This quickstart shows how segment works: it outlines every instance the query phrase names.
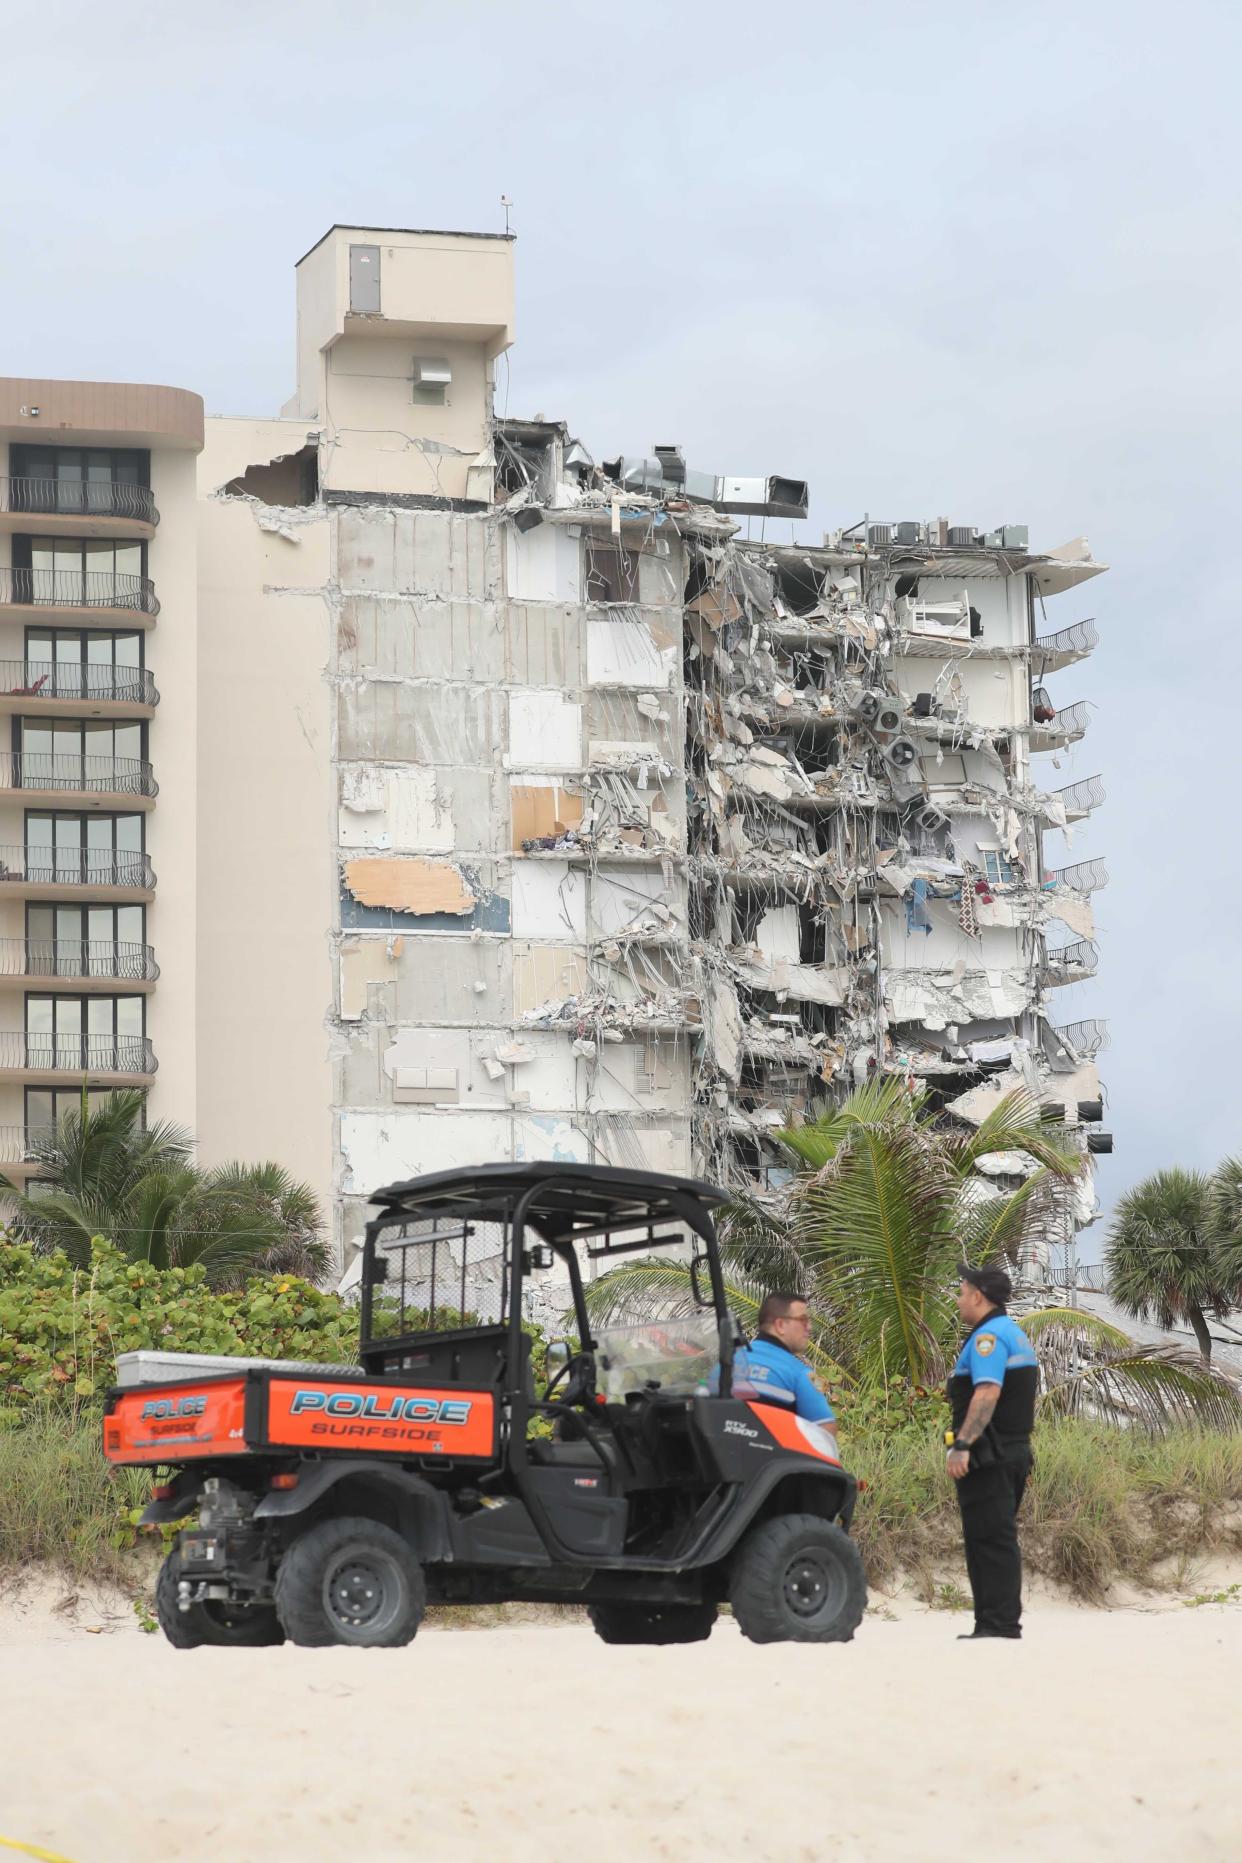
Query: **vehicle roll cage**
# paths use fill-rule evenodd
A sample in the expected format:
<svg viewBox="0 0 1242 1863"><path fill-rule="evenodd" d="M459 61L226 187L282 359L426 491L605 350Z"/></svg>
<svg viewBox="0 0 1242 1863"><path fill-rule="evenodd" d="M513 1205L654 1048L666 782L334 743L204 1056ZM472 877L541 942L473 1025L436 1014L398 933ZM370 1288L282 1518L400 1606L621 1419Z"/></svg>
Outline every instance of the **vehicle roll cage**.
<svg viewBox="0 0 1242 1863"><path fill-rule="evenodd" d="M735 1327L727 1307L712 1207L726 1201L725 1193L706 1183L609 1167L574 1164L494 1165L432 1174L388 1187L372 1197L381 1212L366 1225L362 1276L361 1345L377 1345L372 1326L376 1247L385 1230L412 1222L453 1218L468 1235L470 1222L497 1222L506 1232L502 1296L507 1302L507 1399L525 1401L522 1293L529 1266L526 1238L528 1226L566 1267L582 1349L595 1350L576 1246L585 1243L588 1260L607 1261L624 1254L645 1253L685 1240L680 1234L658 1234L661 1224L680 1221L702 1243L720 1349L720 1395L730 1396ZM382 1342L390 1347L425 1335L413 1333ZM626 1239L615 1243L610 1238L620 1231Z"/></svg>

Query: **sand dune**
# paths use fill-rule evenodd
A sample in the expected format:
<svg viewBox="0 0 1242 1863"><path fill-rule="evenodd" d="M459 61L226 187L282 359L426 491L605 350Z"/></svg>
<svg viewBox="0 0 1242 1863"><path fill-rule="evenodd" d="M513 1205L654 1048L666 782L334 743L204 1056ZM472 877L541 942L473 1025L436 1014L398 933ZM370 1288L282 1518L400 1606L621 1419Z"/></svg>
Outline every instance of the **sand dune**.
<svg viewBox="0 0 1242 1863"><path fill-rule="evenodd" d="M1242 1817L1235 1780L1242 1609L1234 1605L1093 1611L1037 1601L1022 1645L956 1643L962 1617L900 1606L871 1614L851 1646L754 1648L727 1623L705 1645L679 1650L606 1649L581 1623L424 1631L407 1652L178 1652L95 1602L60 1617L36 1599L0 1609L0 1834L78 1862L397 1863L498 1857L510 1862L772 1859L792 1863L863 1859L958 1860L976 1841L988 1858L1239 1858Z"/></svg>

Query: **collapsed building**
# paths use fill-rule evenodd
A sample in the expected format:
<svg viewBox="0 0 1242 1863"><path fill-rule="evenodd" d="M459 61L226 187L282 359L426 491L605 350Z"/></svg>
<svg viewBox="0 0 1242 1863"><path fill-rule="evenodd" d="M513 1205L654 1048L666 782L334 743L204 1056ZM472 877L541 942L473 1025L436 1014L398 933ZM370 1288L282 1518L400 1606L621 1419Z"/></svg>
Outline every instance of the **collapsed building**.
<svg viewBox="0 0 1242 1863"><path fill-rule="evenodd" d="M450 1165L510 1159L588 1160L700 1174L763 1197L779 1193L789 1168L777 1135L876 1077L908 1079L953 1117L976 1122L1015 1084L1039 1096L1091 1151L1108 1150L1096 1062L1104 1025L1058 1019L1057 992L1096 970L1092 899L1105 874L1068 842L1104 795L1098 777L1056 786L1056 754L1083 737L1088 711L1060 688L1096 641L1092 622L1048 623L1045 603L1100 573L1084 542L1033 552L1023 527L864 520L813 544L795 539L809 490L797 479L721 477L663 445L648 458L603 458L556 420L496 418L493 377L513 338L513 246L508 236L334 227L297 263L297 390L277 417L209 418L181 391L43 382L4 383L10 478L1 482L0 584L19 662L9 683L31 755L68 712L123 719L143 777L63 758L39 790L14 791L6 872L26 1027L13 1033L5 1170L32 1170L31 1131L81 1086L147 1085L153 1114L195 1126L205 1160L272 1155L320 1192L347 1260L376 1185ZM1049 1213L1044 1248L1090 1214L1086 1181L1075 1204ZM1002 1187L1030 1167L1006 1156L990 1161ZM68 652L91 662L74 687L58 667Z"/></svg>
<svg viewBox="0 0 1242 1863"><path fill-rule="evenodd" d="M1105 797L1099 777L1044 789L1036 757L1079 741L1088 725L1085 703L1055 704L1043 679L1082 660L1097 641L1092 621L1047 629L1044 602L1100 573L1084 541L1032 553L1024 526L985 532L947 522L861 523L812 545L752 542L740 521L806 517L808 488L797 481L719 478L690 470L675 446L595 466L564 428L500 423L498 435L514 591L547 602L583 598L591 714L580 776L564 775L535 834L515 839L513 858L546 862L548 910L582 895L573 992L524 1012L530 1025L566 1028L585 1070L582 1126L597 1157L676 1164L753 1195L780 1189L790 1172L778 1135L878 1076L917 1082L935 1108L975 1125L1014 1087L1025 1087L1093 1153L1110 1150L1095 1059L1108 1036L1100 1020L1057 1023L1054 991L1096 971L1091 895L1107 878L1100 861L1049 863L1044 835L1080 824ZM1035 1276L1093 1209L1089 1173L1073 1196L1050 1203L1025 1270ZM630 1081L621 1104L608 1043L645 1045L640 1075L663 1104L643 1106ZM1002 1155L987 1162L997 1189L1020 1183L1031 1161Z"/></svg>

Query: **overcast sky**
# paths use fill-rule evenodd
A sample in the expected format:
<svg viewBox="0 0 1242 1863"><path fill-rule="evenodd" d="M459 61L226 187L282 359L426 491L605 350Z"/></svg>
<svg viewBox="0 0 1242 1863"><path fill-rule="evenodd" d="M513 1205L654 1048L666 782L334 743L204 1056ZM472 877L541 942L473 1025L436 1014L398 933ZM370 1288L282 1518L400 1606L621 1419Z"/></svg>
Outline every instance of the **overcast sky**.
<svg viewBox="0 0 1242 1863"><path fill-rule="evenodd" d="M1093 660L1050 679L1055 702L1094 701L1093 729L1044 786L1102 771L1110 797L1066 858L1106 854L1112 882L1096 899L1102 959L1098 981L1063 994L1056 1019L1107 1015L1114 1042L1104 1064L1117 1151L1099 1173L1104 1201L1161 1163L1209 1164L1242 1144L1238 1113L1240 845L1225 819L1239 813L1239 468L1239 9L1233 5L985 5L690 4L368 0L213 0L204 8L13 0L5 7L0 374L163 381L200 390L213 413L274 414L293 387L293 263L333 221L501 231L501 192L514 197L519 323L505 394L510 414L564 417L598 457L675 441L705 470L806 476L814 499L806 538L862 515L1028 523L1036 548L1085 533L1110 574L1047 605L1049 630L1094 614L1103 640Z"/></svg>

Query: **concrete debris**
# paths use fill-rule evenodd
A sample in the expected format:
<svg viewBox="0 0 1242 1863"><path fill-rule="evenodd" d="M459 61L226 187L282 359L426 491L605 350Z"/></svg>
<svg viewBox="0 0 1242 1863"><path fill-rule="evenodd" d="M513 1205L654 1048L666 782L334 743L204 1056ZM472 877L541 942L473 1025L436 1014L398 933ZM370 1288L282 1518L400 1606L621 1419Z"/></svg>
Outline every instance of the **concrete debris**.
<svg viewBox="0 0 1242 1863"><path fill-rule="evenodd" d="M766 541L758 515L805 507L799 482L723 480L689 469L674 446L598 466L562 422L497 420L478 472L495 477L495 502L480 512L426 512L390 514L355 513L356 548L341 552L342 585L354 598L350 679L397 691L392 703L341 697L353 733L339 763L343 887L358 905L394 911L406 956L378 939L341 940L339 1020L360 1050L376 1022L470 1025L429 1057L412 1054L403 1094L448 1095L448 1070L461 1085L450 1142L461 1156L569 1156L698 1173L749 1195L780 1197L792 1167L779 1133L815 1118L861 1082L903 1078L946 1120L976 1126L1015 1084L1057 1107L1080 1138L1092 1065L1043 1041L1051 990L1079 973L1047 961L1049 925L1092 938L1090 886L1103 883L1043 844L1085 818L1101 794L1095 780L1058 790L1040 776L1037 756L1065 741L1031 634L1031 607L1099 566L1030 552L1020 529L870 521L818 543ZM1030 1160L1003 1154L980 1177L980 1195L1030 1174ZM360 1098L376 1070L349 1069L348 1090Z"/></svg>

